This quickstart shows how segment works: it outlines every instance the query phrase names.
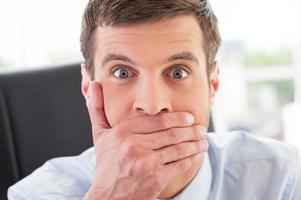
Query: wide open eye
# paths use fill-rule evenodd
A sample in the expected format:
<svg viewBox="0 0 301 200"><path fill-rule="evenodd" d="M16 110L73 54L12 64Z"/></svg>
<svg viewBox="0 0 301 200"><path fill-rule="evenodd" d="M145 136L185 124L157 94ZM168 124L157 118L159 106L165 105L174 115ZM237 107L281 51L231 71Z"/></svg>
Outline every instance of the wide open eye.
<svg viewBox="0 0 301 200"><path fill-rule="evenodd" d="M186 78L189 74L190 73L186 70L181 68L176 68L172 69L169 73L169 76L175 79L182 79Z"/></svg>
<svg viewBox="0 0 301 200"><path fill-rule="evenodd" d="M125 79L130 77L133 76L133 72L129 69L124 67L119 67L121 68L118 68L114 70L113 71L112 73L115 78L121 79Z"/></svg>

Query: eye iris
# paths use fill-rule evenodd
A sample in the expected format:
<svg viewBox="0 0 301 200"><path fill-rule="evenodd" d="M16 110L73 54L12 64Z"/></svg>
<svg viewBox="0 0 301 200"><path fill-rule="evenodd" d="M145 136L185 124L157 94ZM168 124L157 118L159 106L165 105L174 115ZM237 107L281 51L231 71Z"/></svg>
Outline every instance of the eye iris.
<svg viewBox="0 0 301 200"><path fill-rule="evenodd" d="M119 78L127 78L129 76L129 72L128 71L124 69L120 69L119 72Z"/></svg>
<svg viewBox="0 0 301 200"><path fill-rule="evenodd" d="M183 77L183 72L179 69L177 69L173 71L173 77L179 79Z"/></svg>

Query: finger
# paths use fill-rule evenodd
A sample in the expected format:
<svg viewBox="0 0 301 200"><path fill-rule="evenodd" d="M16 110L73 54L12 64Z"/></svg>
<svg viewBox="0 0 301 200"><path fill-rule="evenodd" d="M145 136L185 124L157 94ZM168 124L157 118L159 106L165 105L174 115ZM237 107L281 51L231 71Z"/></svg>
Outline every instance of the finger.
<svg viewBox="0 0 301 200"><path fill-rule="evenodd" d="M137 140L141 142L146 147L154 150L158 149L175 144L182 143L182 142L195 141L203 139L206 139L207 135L207 130L201 125L193 125L191 126L179 128L178 127L174 128L149 134L136 134L137 136Z"/></svg>
<svg viewBox="0 0 301 200"><path fill-rule="evenodd" d="M182 174L189 170L195 164L196 164L201 161L201 160L205 155L205 154L201 152L182 159L178 160L174 162L169 163L163 166L162 173L165 174L166 174L167 178L170 180L177 176Z"/></svg>
<svg viewBox="0 0 301 200"><path fill-rule="evenodd" d="M110 127L109 126L106 119L104 111L104 107L102 91L101 85L95 81L90 81L89 83L87 95L88 93L88 96L87 105L89 113L92 126L93 138L94 142L98 137L98 136L102 129L106 129Z"/></svg>
<svg viewBox="0 0 301 200"><path fill-rule="evenodd" d="M161 113L157 115L144 115L128 120L127 121L117 125L116 129L117 128L123 129L129 132L134 133L140 134L147 133L151 133L175 127L186 127L192 125L194 122L194 117L190 113L184 112L169 112L167 113Z"/></svg>
<svg viewBox="0 0 301 200"><path fill-rule="evenodd" d="M174 145L169 146L153 152L153 156L157 158L156 163L159 164L167 164L193 155L202 152L206 152L208 149L208 145L209 147L207 140L203 139L205 140L201 140L194 142L185 142Z"/></svg>
<svg viewBox="0 0 301 200"><path fill-rule="evenodd" d="M208 143L205 139L197 142L186 142L175 145L172 145L159 150L155 150L149 153L147 153L147 156L145 155L136 160L135 165L135 169L139 169L137 171L142 168L147 168L144 166L149 166L150 169L154 167L155 166L161 166L168 165L174 162L177 162L184 159L185 158L190 157L197 154L206 152L208 149Z"/></svg>

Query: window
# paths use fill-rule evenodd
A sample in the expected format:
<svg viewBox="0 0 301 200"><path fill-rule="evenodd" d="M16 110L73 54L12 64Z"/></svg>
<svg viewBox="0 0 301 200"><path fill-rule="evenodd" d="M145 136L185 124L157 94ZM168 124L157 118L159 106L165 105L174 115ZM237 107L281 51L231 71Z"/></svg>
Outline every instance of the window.
<svg viewBox="0 0 301 200"><path fill-rule="evenodd" d="M80 24L83 11L88 0L48 0L44 1L28 0L10 0L0 2L0 22L1 26L0 41L0 70L13 69L19 69L33 67L49 66L73 62L80 62L82 58L79 45L80 28Z"/></svg>
<svg viewBox="0 0 301 200"><path fill-rule="evenodd" d="M213 115L216 127L219 132L231 130L241 129L249 131L253 134L261 135L278 139L297 145L301 149L301 127L293 117L301 117L301 111L300 107L301 101L301 64L300 60L301 56L301 17L300 13L301 9L301 3L297 0L288 0L284 2L280 0L234 0L220 1L214 0L211 3L219 19L221 32L223 43L218 58L220 60L221 82L220 92L217 95L213 111Z"/></svg>
<svg viewBox="0 0 301 200"><path fill-rule="evenodd" d="M219 53L221 85L213 109L213 116L217 132L240 129L247 130L254 134L275 138L297 145L301 148L301 128L296 119L301 119L301 4L300 0L226 0L210 0L219 20L223 43ZM0 72L9 69L20 69L32 67L50 66L72 62L79 62L83 60L79 47L80 25L83 10L88 0L46 0L42 1L30 0L10 0L0 2L0 22L1 26L0 41Z"/></svg>

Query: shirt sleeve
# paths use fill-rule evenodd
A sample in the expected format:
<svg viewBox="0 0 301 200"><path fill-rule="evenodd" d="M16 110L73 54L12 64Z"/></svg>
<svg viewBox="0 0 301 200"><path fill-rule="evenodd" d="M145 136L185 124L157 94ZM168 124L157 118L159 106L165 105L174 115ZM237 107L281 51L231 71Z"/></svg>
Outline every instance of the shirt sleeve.
<svg viewBox="0 0 301 200"><path fill-rule="evenodd" d="M19 188L17 187L19 186L14 186L16 187L11 187L8 189L7 196L8 200L27 200L32 199L32 198Z"/></svg>
<svg viewBox="0 0 301 200"><path fill-rule="evenodd" d="M78 156L65 157L55 158L48 161L42 166L37 169L29 175L13 185L8 189L7 196L8 200L31 200L35 199L44 200L81 200L84 196L90 187L93 175L94 164L92 167L92 159L94 155L93 151L89 150Z"/></svg>

